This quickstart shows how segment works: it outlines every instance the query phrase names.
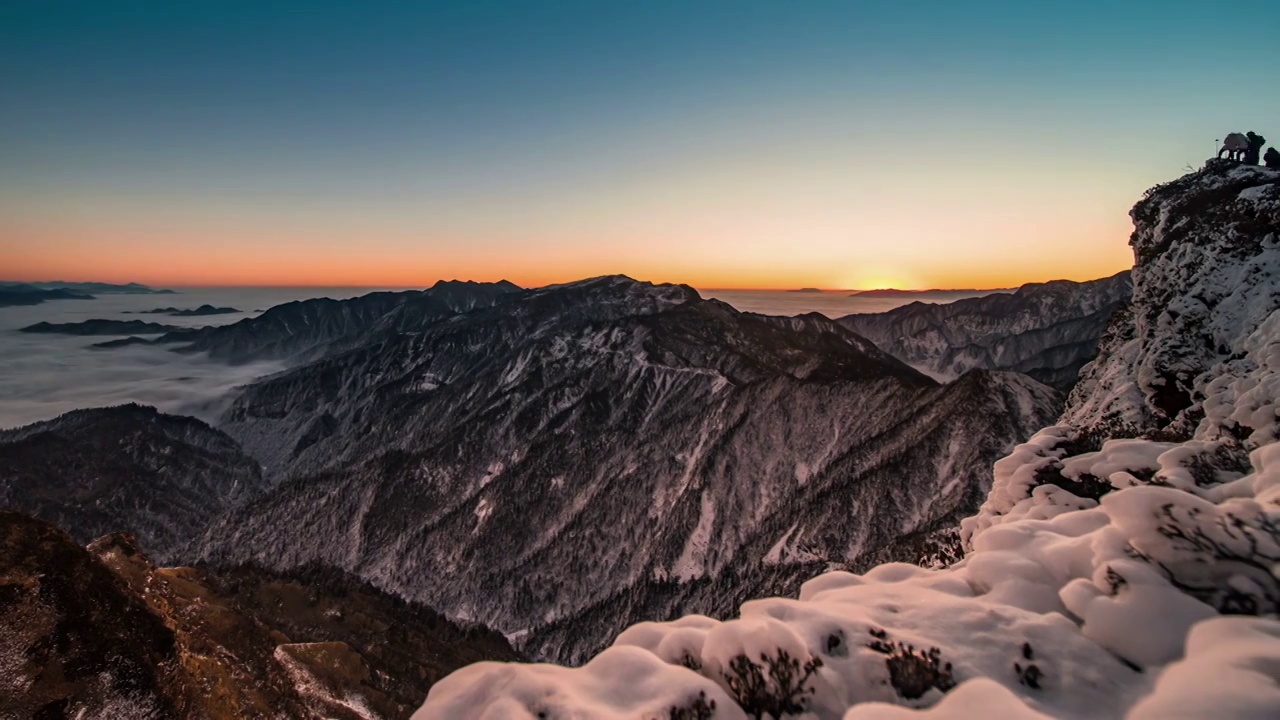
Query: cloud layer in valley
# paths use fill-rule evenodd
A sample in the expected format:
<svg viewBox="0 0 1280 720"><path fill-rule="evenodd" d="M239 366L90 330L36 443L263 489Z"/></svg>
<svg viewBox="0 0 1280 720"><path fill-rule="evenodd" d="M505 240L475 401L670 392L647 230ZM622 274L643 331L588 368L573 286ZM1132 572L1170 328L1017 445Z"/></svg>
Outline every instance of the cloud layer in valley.
<svg viewBox="0 0 1280 720"><path fill-rule="evenodd" d="M246 312L206 317L164 317L164 323L194 327L235 322L281 302L318 296L347 297L365 292L361 290L310 289L191 289L176 295L104 295L89 301L60 300L29 307L0 307L0 428L11 428L50 418L74 409L136 402L154 406L165 412L189 414L211 422L230 400L236 387L284 368L280 363L264 362L233 366L203 357L173 353L168 347L139 345L106 350L89 347L114 337L21 333L19 329L38 322L71 323L95 318L125 320L156 317L136 313L161 307L193 308L205 303L238 308Z"/></svg>

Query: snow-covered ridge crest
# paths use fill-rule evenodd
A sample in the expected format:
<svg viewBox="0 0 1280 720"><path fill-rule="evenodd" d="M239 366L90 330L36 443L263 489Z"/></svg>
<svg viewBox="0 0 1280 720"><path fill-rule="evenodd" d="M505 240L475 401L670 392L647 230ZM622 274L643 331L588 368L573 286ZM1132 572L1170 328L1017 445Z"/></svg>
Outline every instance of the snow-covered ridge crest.
<svg viewBox="0 0 1280 720"><path fill-rule="evenodd" d="M1277 238L1280 232L1280 172L1211 161L1205 169L1149 192L1133 211L1135 260L1133 309L1115 319L1059 424L1043 430L996 465L994 485L980 513L962 523L966 558L942 570L887 563L860 575L834 571L807 582L796 599L770 598L745 603L738 617L724 622L698 616L632 626L595 660L578 669L484 663L464 668L436 685L415 718L842 718L848 720L879 718L1271 718L1280 706L1280 420L1280 313L1277 301Z"/></svg>
<svg viewBox="0 0 1280 720"><path fill-rule="evenodd" d="M1082 370L1080 381L1072 393L1063 421L1102 437L1149 435L1156 432L1175 439L1189 439L1206 419L1205 431L1217 434L1229 430L1222 414L1231 400L1250 390L1233 382L1251 374L1268 361L1268 332L1255 336L1280 305L1280 171L1213 160L1203 169L1151 190L1131 211L1135 228L1130 241L1135 253L1131 314L1115 318L1101 344L1097 359Z"/></svg>

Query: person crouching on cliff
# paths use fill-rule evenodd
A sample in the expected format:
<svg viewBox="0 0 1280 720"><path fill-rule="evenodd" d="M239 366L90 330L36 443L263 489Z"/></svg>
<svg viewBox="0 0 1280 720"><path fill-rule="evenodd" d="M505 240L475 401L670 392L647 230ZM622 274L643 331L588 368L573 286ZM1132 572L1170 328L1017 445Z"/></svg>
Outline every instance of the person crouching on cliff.
<svg viewBox="0 0 1280 720"><path fill-rule="evenodd" d="M1280 152L1274 147L1270 147L1263 158L1265 163L1266 167L1274 169L1280 169Z"/></svg>

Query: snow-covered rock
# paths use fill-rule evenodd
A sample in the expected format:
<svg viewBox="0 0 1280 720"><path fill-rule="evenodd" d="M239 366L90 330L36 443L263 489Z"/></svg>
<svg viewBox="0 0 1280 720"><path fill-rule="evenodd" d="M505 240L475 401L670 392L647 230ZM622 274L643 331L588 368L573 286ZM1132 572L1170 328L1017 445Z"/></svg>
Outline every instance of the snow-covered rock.
<svg viewBox="0 0 1280 720"><path fill-rule="evenodd" d="M684 712L695 672L722 689L750 717L867 718L1272 718L1280 707L1280 447L1276 439L1280 333L1275 252L1280 225L1280 172L1211 161L1205 169L1153 190L1134 208L1134 304L1114 319L1059 423L1044 429L996 464L992 490L978 514L961 524L966 557L943 570L888 563L859 574L832 571L806 583L796 599L770 598L744 603L737 617L723 622L702 617L636 625L618 636L614 648L639 648L667 664L672 691L645 707L673 707L667 717L720 717ZM509 684L470 685L499 671L482 663L435 687L415 718L525 717L528 703L508 691L537 666L502 666ZM561 671L553 694L564 699L584 691L609 693L617 678L598 679L583 669ZM584 707L569 700L540 718L572 717Z"/></svg>
<svg viewBox="0 0 1280 720"><path fill-rule="evenodd" d="M1201 436L1245 431L1231 413L1258 410L1261 398L1245 401L1245 409L1235 402L1239 395L1275 382L1274 324L1264 327L1280 305L1280 171L1213 160L1204 169L1148 191L1131 212L1135 226L1130 242L1136 256L1132 312L1116 318L1100 346L1098 358L1084 368L1062 421L1101 437L1136 436L1159 430L1179 440L1193 436L1202 422L1208 421ZM1274 413L1252 421L1249 432L1261 432L1259 439L1275 439Z"/></svg>

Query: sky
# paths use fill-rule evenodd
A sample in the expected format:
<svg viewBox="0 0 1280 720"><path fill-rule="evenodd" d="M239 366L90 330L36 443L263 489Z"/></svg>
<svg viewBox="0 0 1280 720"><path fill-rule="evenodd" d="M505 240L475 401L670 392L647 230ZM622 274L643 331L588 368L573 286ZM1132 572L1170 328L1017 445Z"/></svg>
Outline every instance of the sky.
<svg viewBox="0 0 1280 720"><path fill-rule="evenodd" d="M1131 266L1128 210L1146 188L1200 165L1227 132L1257 130L1280 145L1280 2L1206 2L803 1L363 2L8 0L0 4L0 279L134 281L158 285L422 286L447 277L537 285L611 273L711 288L991 288L1059 278L1085 280Z"/></svg>

